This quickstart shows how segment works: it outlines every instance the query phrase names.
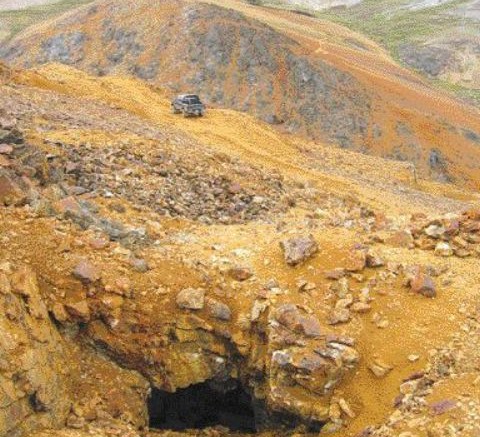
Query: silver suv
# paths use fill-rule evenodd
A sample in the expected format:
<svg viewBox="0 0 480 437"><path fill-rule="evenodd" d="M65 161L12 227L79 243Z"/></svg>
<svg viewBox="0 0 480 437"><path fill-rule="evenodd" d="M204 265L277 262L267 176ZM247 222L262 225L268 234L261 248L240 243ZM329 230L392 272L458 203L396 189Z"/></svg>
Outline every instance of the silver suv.
<svg viewBox="0 0 480 437"><path fill-rule="evenodd" d="M172 112L175 114L183 113L184 117L197 116L201 117L205 114L206 108L204 104L200 100L198 95L190 94L183 94L178 96L171 102Z"/></svg>

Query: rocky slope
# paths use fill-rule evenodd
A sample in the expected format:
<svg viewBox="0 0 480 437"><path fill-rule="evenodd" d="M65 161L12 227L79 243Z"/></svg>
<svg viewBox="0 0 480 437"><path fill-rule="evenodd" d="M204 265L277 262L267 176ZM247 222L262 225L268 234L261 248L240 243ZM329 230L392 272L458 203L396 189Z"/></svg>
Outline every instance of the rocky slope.
<svg viewBox="0 0 480 437"><path fill-rule="evenodd" d="M226 2L136 2L133 11L131 2L103 1L90 5L54 21L35 27L21 35L3 49L4 58L15 65L30 66L51 62L60 62L78 67L97 75L116 73L132 74L170 90L169 96L181 90L194 90L200 92L211 106L227 107L249 112L284 130L356 150L413 163L420 174L441 181L456 181L478 187L479 176L477 162L480 123L477 111L455 101L424 84L418 77L399 67L377 46L367 39L340 26L300 15L254 7L233 0Z"/></svg>
<svg viewBox="0 0 480 437"><path fill-rule="evenodd" d="M292 8L301 7L311 11L320 10L324 12L323 17L345 24L351 28L367 34L390 50L394 56L406 65L416 70L450 90L478 105L480 101L480 77L479 73L480 51L479 31L480 27L480 2L473 0L456 1L452 0L404 0L400 1L384 0L366 0L359 2L346 2L348 7L340 9L334 2L285 0L286 1L266 1L262 4ZM328 8L335 8L331 13Z"/></svg>
<svg viewBox="0 0 480 437"><path fill-rule="evenodd" d="M51 65L37 71L14 71L2 66L0 93L0 293L2 334L0 342L0 435L45 437L138 436L311 435L330 432L342 436L442 435L445 425L459 435L478 432L478 267L480 248L479 196L469 190L416 178L405 164L315 144L284 134L244 113L212 109L202 121L170 115L166 91L123 76L95 78L66 66ZM179 409L168 407L174 392Z"/></svg>

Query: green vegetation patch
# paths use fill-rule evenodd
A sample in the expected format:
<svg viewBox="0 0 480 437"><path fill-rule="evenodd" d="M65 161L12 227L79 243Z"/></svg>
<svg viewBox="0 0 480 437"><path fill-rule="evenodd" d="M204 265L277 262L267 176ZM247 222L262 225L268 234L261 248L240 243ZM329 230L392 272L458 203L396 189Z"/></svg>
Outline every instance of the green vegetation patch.
<svg viewBox="0 0 480 437"><path fill-rule="evenodd" d="M29 7L24 9L14 10L0 11L0 24L2 28L0 31L0 40L3 42L14 37L16 35L28 27L46 20L61 14L69 10L87 3L90 3L94 0L61 0L58 2L42 5Z"/></svg>

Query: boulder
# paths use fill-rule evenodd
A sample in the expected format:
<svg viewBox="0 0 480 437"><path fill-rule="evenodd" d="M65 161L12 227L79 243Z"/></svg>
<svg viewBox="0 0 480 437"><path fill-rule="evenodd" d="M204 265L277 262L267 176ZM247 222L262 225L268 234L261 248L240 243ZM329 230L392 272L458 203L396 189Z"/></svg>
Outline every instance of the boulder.
<svg viewBox="0 0 480 437"><path fill-rule="evenodd" d="M76 266L73 271L73 275L78 279L87 284L97 282L100 278L100 272L92 263L87 260L81 260Z"/></svg>
<svg viewBox="0 0 480 437"><path fill-rule="evenodd" d="M295 304L283 304L275 310L275 318L281 325L294 332L300 333L308 337L319 337L321 334L321 326L319 321L313 316L307 315L303 315Z"/></svg>
<svg viewBox="0 0 480 437"><path fill-rule="evenodd" d="M248 267L236 266L229 269L228 273L230 277L237 281L243 281L247 280L253 276L253 271Z"/></svg>
<svg viewBox="0 0 480 437"><path fill-rule="evenodd" d="M9 206L20 206L26 202L26 195L18 185L8 176L4 174L0 174L0 205Z"/></svg>
<svg viewBox="0 0 480 437"><path fill-rule="evenodd" d="M386 243L399 248L412 248L414 245L414 239L410 231L406 230L402 230L396 232L392 235L386 239Z"/></svg>
<svg viewBox="0 0 480 437"><path fill-rule="evenodd" d="M179 308L185 309L196 310L200 310L204 308L205 302L205 292L203 289L187 288L180 291L176 298L176 302Z"/></svg>
<svg viewBox="0 0 480 437"><path fill-rule="evenodd" d="M312 257L318 252L319 248L317 243L313 236L305 236L292 238L285 240L280 243L281 247L283 250L286 263L291 266L295 266L300 264Z"/></svg>
<svg viewBox="0 0 480 437"><path fill-rule="evenodd" d="M213 317L220 320L225 321L229 321L232 316L231 308L227 305L214 299L206 299L208 313Z"/></svg>
<svg viewBox="0 0 480 437"><path fill-rule="evenodd" d="M366 266L367 260L367 256L364 250L354 250L350 252L348 257L346 266L346 270L350 272L360 272L364 270Z"/></svg>
<svg viewBox="0 0 480 437"><path fill-rule="evenodd" d="M409 283L411 290L416 293L421 294L427 297L432 298L436 296L436 287L434 282L432 278L428 275L419 269L418 269L410 280Z"/></svg>
<svg viewBox="0 0 480 437"><path fill-rule="evenodd" d="M452 256L453 254L453 250L449 244L445 242L438 242L435 248L435 254L439 256L446 257Z"/></svg>

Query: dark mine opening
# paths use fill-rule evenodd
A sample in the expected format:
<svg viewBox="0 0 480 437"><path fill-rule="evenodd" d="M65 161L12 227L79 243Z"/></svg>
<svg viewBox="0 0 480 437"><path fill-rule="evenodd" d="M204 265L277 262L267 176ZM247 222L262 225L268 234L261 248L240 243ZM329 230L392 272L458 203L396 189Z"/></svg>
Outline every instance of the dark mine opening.
<svg viewBox="0 0 480 437"><path fill-rule="evenodd" d="M221 426L227 428L232 432L255 433L256 429L255 417L251 397L237 380L231 380L220 385L209 381L178 390L174 394L153 388L148 404L150 427L156 429L179 431L191 429L202 429L210 427Z"/></svg>

